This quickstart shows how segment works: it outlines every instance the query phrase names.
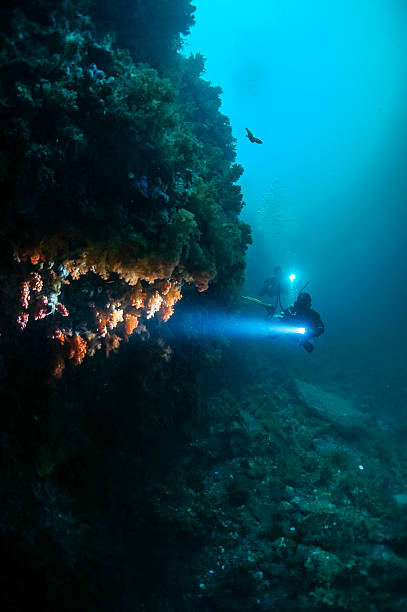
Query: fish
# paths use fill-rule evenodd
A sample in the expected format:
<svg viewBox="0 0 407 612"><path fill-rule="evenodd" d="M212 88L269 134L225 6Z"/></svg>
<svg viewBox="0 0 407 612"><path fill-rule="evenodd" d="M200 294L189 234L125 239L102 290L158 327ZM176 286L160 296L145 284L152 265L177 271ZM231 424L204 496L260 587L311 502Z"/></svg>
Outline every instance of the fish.
<svg viewBox="0 0 407 612"><path fill-rule="evenodd" d="M255 137L251 131L246 127L247 135L246 135L250 141L250 142L259 144L263 144L263 141L260 139Z"/></svg>

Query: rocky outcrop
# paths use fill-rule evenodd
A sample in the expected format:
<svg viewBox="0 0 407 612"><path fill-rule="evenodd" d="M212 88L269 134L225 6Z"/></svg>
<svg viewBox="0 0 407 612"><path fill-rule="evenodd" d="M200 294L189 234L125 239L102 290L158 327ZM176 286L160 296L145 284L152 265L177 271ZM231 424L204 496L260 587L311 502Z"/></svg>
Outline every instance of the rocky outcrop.
<svg viewBox="0 0 407 612"><path fill-rule="evenodd" d="M321 418L330 422L340 429L356 431L364 429L368 422L368 415L355 408L352 402L333 393L325 391L316 386L296 378L295 385L300 398L310 410L314 412Z"/></svg>

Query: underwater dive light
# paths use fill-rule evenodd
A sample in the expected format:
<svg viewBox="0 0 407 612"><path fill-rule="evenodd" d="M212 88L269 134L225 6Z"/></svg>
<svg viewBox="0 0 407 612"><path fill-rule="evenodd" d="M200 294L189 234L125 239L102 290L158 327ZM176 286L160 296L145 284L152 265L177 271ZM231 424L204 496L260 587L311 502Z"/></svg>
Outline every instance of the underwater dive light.
<svg viewBox="0 0 407 612"><path fill-rule="evenodd" d="M271 332L283 334L299 334L304 335L306 332L306 328L302 327L297 327L286 325L279 324L277 325L271 325L269 328Z"/></svg>
<svg viewBox="0 0 407 612"><path fill-rule="evenodd" d="M289 280L292 282L296 279L296 275L294 274L290 274L289 276Z"/></svg>

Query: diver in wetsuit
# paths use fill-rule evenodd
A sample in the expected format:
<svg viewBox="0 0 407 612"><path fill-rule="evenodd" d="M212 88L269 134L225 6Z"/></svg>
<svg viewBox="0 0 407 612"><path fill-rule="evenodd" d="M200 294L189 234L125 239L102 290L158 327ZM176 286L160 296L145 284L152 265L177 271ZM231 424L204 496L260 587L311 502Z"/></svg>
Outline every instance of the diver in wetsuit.
<svg viewBox="0 0 407 612"><path fill-rule="evenodd" d="M277 297L283 294L287 294L289 290L288 285L283 276L282 268L279 266L275 266L273 270L273 276L264 280L263 286L259 289L259 296L262 297L266 296L273 297Z"/></svg>
<svg viewBox="0 0 407 612"><path fill-rule="evenodd" d="M273 270L274 274L272 277L266 279L259 291L259 296L262 297L267 296L272 298L272 303L268 305L268 313L272 316L279 307L282 311L284 308L281 302L281 295L288 295L290 288L288 283L283 274L281 266L275 266Z"/></svg>
<svg viewBox="0 0 407 612"><path fill-rule="evenodd" d="M305 292L300 292L294 304L280 313L277 317L281 322L292 324L299 328L304 328L305 331L301 338L300 345L310 354L314 349L314 345L309 341L318 337L324 333L324 325L318 312L311 308L311 295Z"/></svg>
<svg viewBox="0 0 407 612"><path fill-rule="evenodd" d="M268 316L278 323L270 333L279 332L278 325L284 323L281 327L282 333L292 333L291 338L298 342L309 354L314 350L314 346L311 341L324 333L324 325L319 314L315 310L311 309L311 298L310 294L301 291L293 305L286 309L282 309L278 315L274 317L276 305L267 303L251 296L240 296L245 300L259 304L266 308Z"/></svg>

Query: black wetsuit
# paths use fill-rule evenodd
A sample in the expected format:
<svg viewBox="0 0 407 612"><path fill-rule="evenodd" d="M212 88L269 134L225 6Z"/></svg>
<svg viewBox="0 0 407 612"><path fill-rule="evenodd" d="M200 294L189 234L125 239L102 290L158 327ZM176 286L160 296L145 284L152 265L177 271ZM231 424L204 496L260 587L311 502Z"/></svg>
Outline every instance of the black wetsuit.
<svg viewBox="0 0 407 612"><path fill-rule="evenodd" d="M324 333L324 325L318 312L310 308L300 309L295 308L295 306L291 306L286 309L279 315L279 320L293 324L297 327L302 327L306 330L300 341L301 344L307 352L312 352L314 347L309 340L319 337L320 335Z"/></svg>

